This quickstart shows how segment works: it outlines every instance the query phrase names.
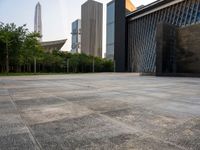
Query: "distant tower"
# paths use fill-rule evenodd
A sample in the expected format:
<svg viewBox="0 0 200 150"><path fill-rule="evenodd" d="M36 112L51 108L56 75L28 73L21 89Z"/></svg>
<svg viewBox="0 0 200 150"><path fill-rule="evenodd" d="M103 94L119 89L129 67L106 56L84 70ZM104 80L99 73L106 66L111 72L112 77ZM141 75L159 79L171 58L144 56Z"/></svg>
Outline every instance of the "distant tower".
<svg viewBox="0 0 200 150"><path fill-rule="evenodd" d="M103 4L92 0L88 0L88 1L84 3L81 7L81 52L86 54L88 55L100 57L102 58L102 38L103 20Z"/></svg>
<svg viewBox="0 0 200 150"><path fill-rule="evenodd" d="M39 2L38 2L35 8L35 12L34 27L34 32L37 32L41 34L42 37L42 25L41 10L41 6ZM42 41L42 38L40 38L40 41Z"/></svg>

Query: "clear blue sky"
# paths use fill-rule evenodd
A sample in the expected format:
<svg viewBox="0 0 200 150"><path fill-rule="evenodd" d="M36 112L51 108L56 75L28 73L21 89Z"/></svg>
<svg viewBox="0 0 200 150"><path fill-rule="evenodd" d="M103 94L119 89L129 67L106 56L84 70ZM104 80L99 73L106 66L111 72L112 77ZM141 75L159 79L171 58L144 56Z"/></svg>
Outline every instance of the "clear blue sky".
<svg viewBox="0 0 200 150"><path fill-rule="evenodd" d="M6 23L11 23L13 22L19 25L27 24L28 29L33 32L34 20L34 12L35 6L38 1L41 3L42 7L42 11L43 31L43 39L44 41L53 40L57 40L67 38L68 40L64 47L63 46L63 50L70 50L71 44L71 22L75 20L81 16L81 4L82 4L87 0L0 0L0 21ZM103 3L104 3L104 25L103 44L103 48L105 53L106 30L105 27L106 21L105 23L106 15L106 3L110 2L112 0L96 0ZM154 1L156 0L132 0L133 3L137 6L144 4L145 5Z"/></svg>

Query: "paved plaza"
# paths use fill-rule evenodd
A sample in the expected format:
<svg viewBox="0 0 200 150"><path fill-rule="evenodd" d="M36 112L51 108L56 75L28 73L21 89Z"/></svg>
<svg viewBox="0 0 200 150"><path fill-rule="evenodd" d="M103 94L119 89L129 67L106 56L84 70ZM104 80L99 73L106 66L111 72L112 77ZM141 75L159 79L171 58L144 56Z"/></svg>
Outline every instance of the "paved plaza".
<svg viewBox="0 0 200 150"><path fill-rule="evenodd" d="M145 76L141 77L134 74L105 74L53 75L18 77L0 77L0 150L99 150L200 150L200 78L193 78L157 77Z"/></svg>

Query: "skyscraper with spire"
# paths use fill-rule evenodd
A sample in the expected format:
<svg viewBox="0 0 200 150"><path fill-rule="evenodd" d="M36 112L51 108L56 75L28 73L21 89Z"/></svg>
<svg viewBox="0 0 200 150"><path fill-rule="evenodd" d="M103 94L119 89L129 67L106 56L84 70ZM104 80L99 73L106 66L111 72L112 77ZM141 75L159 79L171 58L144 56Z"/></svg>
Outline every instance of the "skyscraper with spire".
<svg viewBox="0 0 200 150"><path fill-rule="evenodd" d="M42 37L42 25L41 10L41 4L38 2L35 8L35 12L34 25L34 32L37 32L41 34ZM40 38L40 41L42 41L42 38Z"/></svg>

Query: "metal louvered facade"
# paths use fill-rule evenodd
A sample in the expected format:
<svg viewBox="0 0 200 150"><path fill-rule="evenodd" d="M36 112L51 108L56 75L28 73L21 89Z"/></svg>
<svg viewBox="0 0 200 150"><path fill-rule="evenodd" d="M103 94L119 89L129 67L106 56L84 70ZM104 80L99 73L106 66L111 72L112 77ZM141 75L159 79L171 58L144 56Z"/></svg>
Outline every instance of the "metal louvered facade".
<svg viewBox="0 0 200 150"><path fill-rule="evenodd" d="M130 15L126 17L127 25L127 67L128 71L133 72L138 72L151 73L156 72L156 31L158 23L164 22L165 23L171 24L177 27L182 27L200 23L200 0L161 0L151 4L134 12Z"/></svg>

